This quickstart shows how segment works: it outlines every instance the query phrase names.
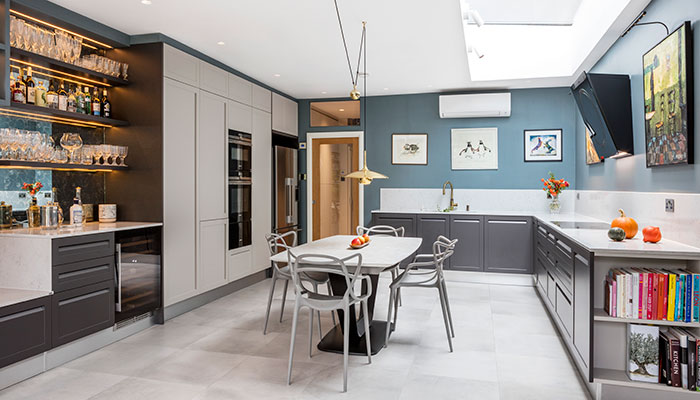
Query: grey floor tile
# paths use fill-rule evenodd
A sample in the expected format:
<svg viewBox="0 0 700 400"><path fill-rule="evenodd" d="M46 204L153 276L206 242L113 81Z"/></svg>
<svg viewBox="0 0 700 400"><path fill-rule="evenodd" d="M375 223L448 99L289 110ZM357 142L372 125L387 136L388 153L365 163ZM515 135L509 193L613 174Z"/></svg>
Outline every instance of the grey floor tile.
<svg viewBox="0 0 700 400"><path fill-rule="evenodd" d="M497 383L437 376L425 375L417 375L411 374L406 385L402 390L400 400L424 400L429 399L452 400L476 399L481 400L499 400L499 388Z"/></svg>
<svg viewBox="0 0 700 400"><path fill-rule="evenodd" d="M179 350L172 348L135 344L129 344L118 342L68 363L64 367L83 371L98 372L127 376L139 376L145 370Z"/></svg>
<svg viewBox="0 0 700 400"><path fill-rule="evenodd" d="M223 353L193 350L182 350L162 360L157 364L142 373L139 377L155 380L177 383L184 383L194 385L207 386L215 381L236 367L241 365L244 358L243 356Z"/></svg>
<svg viewBox="0 0 700 400"><path fill-rule="evenodd" d="M196 386L179 383L164 382L132 377L124 380L90 398L92 400L133 400L137 399L154 400L191 400L201 395L206 389L201 386Z"/></svg>
<svg viewBox="0 0 700 400"><path fill-rule="evenodd" d="M83 400L91 397L127 378L125 376L77 370L59 367L20 383L0 392L0 397L4 400L27 399L44 399L49 393L52 400Z"/></svg>

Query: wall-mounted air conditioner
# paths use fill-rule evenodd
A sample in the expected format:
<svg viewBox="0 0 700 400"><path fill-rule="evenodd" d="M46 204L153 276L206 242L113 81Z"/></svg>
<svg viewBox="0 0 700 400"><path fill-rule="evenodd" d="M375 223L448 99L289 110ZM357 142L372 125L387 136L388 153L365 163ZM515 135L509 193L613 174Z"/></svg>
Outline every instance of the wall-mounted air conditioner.
<svg viewBox="0 0 700 400"><path fill-rule="evenodd" d="M510 93L483 93L481 94L447 95L439 95L439 108L440 118L469 118L492 117L509 117L511 112L511 97Z"/></svg>

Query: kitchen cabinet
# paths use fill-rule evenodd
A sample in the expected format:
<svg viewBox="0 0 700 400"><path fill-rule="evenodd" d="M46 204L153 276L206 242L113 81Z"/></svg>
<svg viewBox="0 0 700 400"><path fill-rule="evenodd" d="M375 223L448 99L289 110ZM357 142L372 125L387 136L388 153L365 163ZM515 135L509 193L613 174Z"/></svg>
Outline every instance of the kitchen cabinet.
<svg viewBox="0 0 700 400"><path fill-rule="evenodd" d="M272 130L283 133L286 133L294 136L298 136L298 104L294 101L273 92L272 97Z"/></svg>
<svg viewBox="0 0 700 400"><path fill-rule="evenodd" d="M166 44L163 44L163 74L164 76L175 80L195 87L199 87L199 81L200 75L199 71L200 65L200 60L193 56Z"/></svg>
<svg viewBox="0 0 700 400"><path fill-rule="evenodd" d="M253 84L249 82L244 79L233 74L229 73L228 76L228 98L242 104L248 105L252 105L252 96Z"/></svg>
<svg viewBox="0 0 700 400"><path fill-rule="evenodd" d="M418 214L416 220L417 236L422 238L422 243L418 250L418 254L432 254L433 250L433 244L440 235L448 237L450 236L449 227L449 216L446 214Z"/></svg>
<svg viewBox="0 0 700 400"><path fill-rule="evenodd" d="M532 273L532 222L530 217L494 216L486 216L484 230L484 270L491 272Z"/></svg>
<svg viewBox="0 0 700 400"><path fill-rule="evenodd" d="M0 308L0 356L0 368L41 353L51 348L51 295Z"/></svg>
<svg viewBox="0 0 700 400"><path fill-rule="evenodd" d="M449 236L450 239L458 239L453 256L450 258L449 269L475 271L483 271L483 217L479 216L468 216L456 215L450 217Z"/></svg>
<svg viewBox="0 0 700 400"><path fill-rule="evenodd" d="M592 293L592 270L591 265L593 261L590 253L575 247L573 260L574 278L573 310L574 314L573 343L585 366L590 366L591 345L592 331L592 306L593 302Z"/></svg>
<svg viewBox="0 0 700 400"><path fill-rule="evenodd" d="M216 95L201 91L198 97L196 143L196 180L197 206L198 220L202 221L227 218L228 216L226 211L227 165L228 132L226 128L226 99Z"/></svg>
<svg viewBox="0 0 700 400"><path fill-rule="evenodd" d="M95 258L110 256L114 255L114 236L111 232L110 233L97 234L54 239L52 241L52 265L56 265L80 261Z"/></svg>
<svg viewBox="0 0 700 400"><path fill-rule="evenodd" d="M245 249L228 250L227 261L227 276L229 281L234 281L238 279L243 278L255 272L253 268L253 265L251 257L251 251L249 247Z"/></svg>
<svg viewBox="0 0 700 400"><path fill-rule="evenodd" d="M115 305L114 288L114 282L111 280L57 293L52 296L52 323L51 327L52 339L52 346L56 347L112 326L114 322Z"/></svg>
<svg viewBox="0 0 700 400"><path fill-rule="evenodd" d="M251 273L263 270L270 267L268 247L264 236L271 232L272 226L272 145L271 114L254 108L253 112L252 155L252 191L251 195L252 213L252 249L251 258L253 269Z"/></svg>
<svg viewBox="0 0 700 400"><path fill-rule="evenodd" d="M252 133L253 115L253 108L249 106L229 99L227 102L227 116L226 114L227 128L230 130L247 133Z"/></svg>
<svg viewBox="0 0 700 400"><path fill-rule="evenodd" d="M197 288L199 292L207 291L223 285L227 282L226 270L227 240L228 221L224 219L217 220L203 221L199 223L197 277Z"/></svg>
<svg viewBox="0 0 700 400"><path fill-rule="evenodd" d="M255 108L266 112L271 113L272 109L271 91L257 85L253 84L251 92L251 100L250 105Z"/></svg>
<svg viewBox="0 0 700 400"><path fill-rule="evenodd" d="M200 73L199 84L200 89L205 90L211 93L224 97L228 97L228 73L222 69L208 63L200 60L199 73Z"/></svg>
<svg viewBox="0 0 700 400"><path fill-rule="evenodd" d="M196 232L197 228L196 209L196 167L195 154L196 142L198 89L167 78L164 78L163 115L163 230L164 304L167 306L196 295Z"/></svg>
<svg viewBox="0 0 700 400"><path fill-rule="evenodd" d="M398 213L394 214L390 213L373 213L371 226L380 225L387 225L395 228L404 227L404 236L409 237L417 237L416 232L416 215L412 214L404 214Z"/></svg>

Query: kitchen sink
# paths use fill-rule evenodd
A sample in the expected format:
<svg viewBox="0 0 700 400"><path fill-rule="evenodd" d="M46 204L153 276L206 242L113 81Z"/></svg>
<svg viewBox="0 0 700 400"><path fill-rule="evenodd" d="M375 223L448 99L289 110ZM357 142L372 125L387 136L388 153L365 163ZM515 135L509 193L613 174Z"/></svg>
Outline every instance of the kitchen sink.
<svg viewBox="0 0 700 400"><path fill-rule="evenodd" d="M602 222L592 222L570 221L551 221L551 223L563 229L589 229L606 230L610 228L609 224Z"/></svg>

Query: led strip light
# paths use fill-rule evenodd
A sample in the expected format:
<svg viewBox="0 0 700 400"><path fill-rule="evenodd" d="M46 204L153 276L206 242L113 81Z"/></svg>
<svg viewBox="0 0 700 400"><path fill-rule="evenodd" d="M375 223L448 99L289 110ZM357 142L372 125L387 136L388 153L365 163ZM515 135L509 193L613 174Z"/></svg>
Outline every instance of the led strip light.
<svg viewBox="0 0 700 400"><path fill-rule="evenodd" d="M19 117L47 122L52 122L88 128L96 128L100 127L105 128L110 128L112 126L96 122L86 121L79 121L67 118L48 116L40 114L11 109L3 109L0 113L0 115Z"/></svg>
<svg viewBox="0 0 700 400"><path fill-rule="evenodd" d="M52 24L34 17L28 15L11 9L10 13L21 17L44 25L52 28L60 30L67 33L81 38L97 45L108 49L112 49L113 47L109 45L90 38L85 36ZM97 48L87 44L83 42L82 44L86 46L95 49Z"/></svg>

